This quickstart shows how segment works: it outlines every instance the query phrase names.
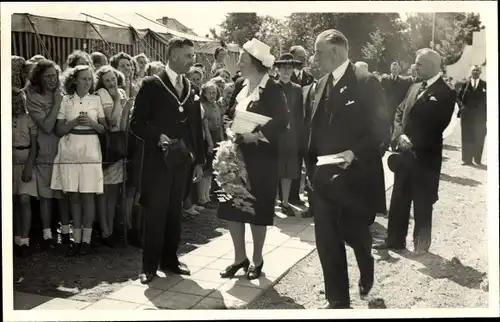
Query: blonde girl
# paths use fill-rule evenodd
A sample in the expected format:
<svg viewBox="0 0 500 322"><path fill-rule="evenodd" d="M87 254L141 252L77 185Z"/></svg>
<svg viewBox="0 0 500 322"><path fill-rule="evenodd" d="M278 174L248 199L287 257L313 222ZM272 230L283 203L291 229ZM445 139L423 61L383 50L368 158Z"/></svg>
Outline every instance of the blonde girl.
<svg viewBox="0 0 500 322"><path fill-rule="evenodd" d="M56 128L57 134L61 137L58 147L58 152L55 159L51 185L51 189L60 190L69 195L73 222L73 230L74 244L67 255L72 256L80 254L84 255L91 251L91 243L92 227L95 216L95 194L103 194L103 184L102 155L98 135L106 131L106 121L104 111L99 96L92 94L94 87L94 77L91 67L84 65L79 65L64 72L63 83L66 94L62 100L57 119Z"/></svg>

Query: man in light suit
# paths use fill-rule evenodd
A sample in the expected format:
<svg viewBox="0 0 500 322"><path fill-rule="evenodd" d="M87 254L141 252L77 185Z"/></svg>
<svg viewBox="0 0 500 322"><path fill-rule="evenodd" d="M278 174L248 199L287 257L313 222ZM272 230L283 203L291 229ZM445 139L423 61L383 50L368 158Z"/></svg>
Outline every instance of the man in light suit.
<svg viewBox="0 0 500 322"><path fill-rule="evenodd" d="M350 307L349 283L345 244L350 245L354 250L360 271L359 290L361 296L366 296L372 288L374 279L374 262L371 252L372 241L370 227L378 207L377 184L382 166L380 147L389 135L389 124L381 85L374 75L356 67L349 61L348 53L349 47L347 38L339 31L332 29L323 32L317 37L315 45L315 56L325 75L318 81L311 113L311 128L308 147L308 162L315 165L312 181L314 204L314 214L316 243L325 281L325 293L328 303L324 308L330 309Z"/></svg>
<svg viewBox="0 0 500 322"><path fill-rule="evenodd" d="M463 83L459 90L458 99L460 110L462 142L462 160L464 165L472 165L472 160L477 165L482 165L481 161L482 157L486 132L486 82L480 79L481 67L476 65L471 68L471 77L467 82Z"/></svg>
<svg viewBox="0 0 500 322"><path fill-rule="evenodd" d="M438 192L442 160L443 134L453 115L456 97L456 93L446 84L441 75L441 57L435 50L425 48L418 51L416 59L416 69L423 82L412 84L404 100L398 107L394 122L394 131L392 137L393 150L401 152L398 164L394 172L394 183L389 212L388 233L385 242L373 248L378 249L405 249L411 205L413 203L415 224L413 234L414 250L415 254L426 254L431 246L432 213L434 204L438 199Z"/></svg>

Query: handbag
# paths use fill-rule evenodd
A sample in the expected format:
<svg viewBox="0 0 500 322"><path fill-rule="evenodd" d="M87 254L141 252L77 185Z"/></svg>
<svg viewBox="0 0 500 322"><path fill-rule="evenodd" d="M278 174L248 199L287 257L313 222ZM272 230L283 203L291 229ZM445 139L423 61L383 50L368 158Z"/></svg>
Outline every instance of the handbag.
<svg viewBox="0 0 500 322"><path fill-rule="evenodd" d="M117 162L127 157L128 153L127 148L127 134L125 131L121 131L111 132L107 131L99 135L100 142L102 154L102 164L104 169Z"/></svg>

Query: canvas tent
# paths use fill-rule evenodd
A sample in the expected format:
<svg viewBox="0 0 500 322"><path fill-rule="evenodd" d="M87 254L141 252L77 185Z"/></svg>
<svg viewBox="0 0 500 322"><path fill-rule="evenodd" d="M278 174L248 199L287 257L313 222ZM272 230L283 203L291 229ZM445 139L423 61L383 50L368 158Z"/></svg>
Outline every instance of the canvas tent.
<svg viewBox="0 0 500 322"><path fill-rule="evenodd" d="M460 58L456 63L447 66L446 69L447 75L454 78L455 80L460 81L469 76L470 76L470 70L473 65L480 65L482 69L481 79L486 80L486 32L483 28L483 30L473 33L473 38L472 45L466 45Z"/></svg>
<svg viewBox="0 0 500 322"><path fill-rule="evenodd" d="M190 39L194 42L197 61L208 67L212 64L214 51L220 44L219 40L207 38L185 33L169 28L162 24L139 13L122 15L104 14L89 14L83 13L75 14L67 13L61 14L55 13L48 15L40 16L27 13L17 13L12 15L11 29L12 35L12 54L28 58L36 54L41 54L63 66L67 57L73 50L80 49L88 52L101 51L110 56L122 51L132 55L136 55L143 52L151 59L165 62L168 39L176 36ZM231 73L236 73L236 65L239 49L237 45L228 45L229 54L226 62Z"/></svg>

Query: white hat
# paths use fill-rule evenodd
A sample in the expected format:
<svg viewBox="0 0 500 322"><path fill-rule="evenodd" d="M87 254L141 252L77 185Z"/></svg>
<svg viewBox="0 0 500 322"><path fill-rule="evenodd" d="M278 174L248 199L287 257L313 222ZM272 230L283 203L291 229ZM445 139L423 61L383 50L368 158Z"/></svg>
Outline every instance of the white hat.
<svg viewBox="0 0 500 322"><path fill-rule="evenodd" d="M248 41L243 45L243 49L255 58L259 60L266 67L270 68L274 65L275 58L270 52L270 47L257 39L253 38L252 40Z"/></svg>

